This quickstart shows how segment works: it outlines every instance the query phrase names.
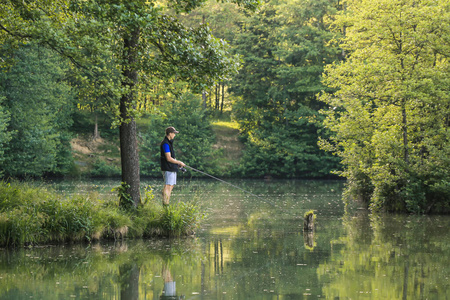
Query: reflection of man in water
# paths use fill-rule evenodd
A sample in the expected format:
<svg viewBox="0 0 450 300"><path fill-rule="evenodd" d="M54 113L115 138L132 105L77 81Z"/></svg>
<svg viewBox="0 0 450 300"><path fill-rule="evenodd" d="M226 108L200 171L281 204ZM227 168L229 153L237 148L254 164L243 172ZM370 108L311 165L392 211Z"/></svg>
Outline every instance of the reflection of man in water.
<svg viewBox="0 0 450 300"><path fill-rule="evenodd" d="M177 300L186 299L183 295L178 297L177 295L176 297L176 283L173 279L169 269L168 269L166 265L163 265L162 275L164 279L164 287L163 292L160 298L162 300Z"/></svg>

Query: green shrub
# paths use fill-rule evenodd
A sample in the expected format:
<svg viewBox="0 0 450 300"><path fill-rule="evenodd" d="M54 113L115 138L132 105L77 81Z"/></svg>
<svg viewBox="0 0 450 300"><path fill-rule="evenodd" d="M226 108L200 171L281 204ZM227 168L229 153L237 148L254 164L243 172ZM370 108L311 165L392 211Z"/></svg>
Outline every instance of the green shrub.
<svg viewBox="0 0 450 300"><path fill-rule="evenodd" d="M124 182L121 182L121 185L113 189L112 191L116 191L118 195L119 201L119 206L127 211L128 211L134 208L134 202L131 196L128 192L130 185Z"/></svg>
<svg viewBox="0 0 450 300"><path fill-rule="evenodd" d="M176 204L165 207L163 213L161 217L161 224L164 231L169 233L169 235L178 236L189 234L193 234L196 227L200 220L204 218L204 215L200 212L195 204L191 203L178 202Z"/></svg>
<svg viewBox="0 0 450 300"><path fill-rule="evenodd" d="M97 159L93 164L90 174L93 177L107 177L120 176L121 172L120 168L118 166L109 164L103 160L99 159Z"/></svg>

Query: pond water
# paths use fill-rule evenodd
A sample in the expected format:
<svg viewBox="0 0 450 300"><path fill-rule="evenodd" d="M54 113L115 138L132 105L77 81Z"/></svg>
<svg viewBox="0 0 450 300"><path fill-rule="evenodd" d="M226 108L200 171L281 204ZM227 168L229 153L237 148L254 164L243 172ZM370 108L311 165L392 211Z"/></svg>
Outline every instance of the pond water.
<svg viewBox="0 0 450 300"><path fill-rule="evenodd" d="M39 247L11 250L0 250L0 299L258 299L450 299L450 216L411 216L386 214L373 216L356 204L349 206L346 213L341 198L343 181L310 181L288 180L279 181L235 180L230 182L254 195L217 181L180 178L172 196L172 201L195 201L209 214L194 237L178 239L122 240L114 242ZM107 194L121 182L103 180L94 182L68 181L53 184L55 188L71 193L84 193L89 190ZM310 234L303 234L303 214L310 209L316 210L315 232ZM160 181L147 180L141 184L154 186L156 196L162 187Z"/></svg>

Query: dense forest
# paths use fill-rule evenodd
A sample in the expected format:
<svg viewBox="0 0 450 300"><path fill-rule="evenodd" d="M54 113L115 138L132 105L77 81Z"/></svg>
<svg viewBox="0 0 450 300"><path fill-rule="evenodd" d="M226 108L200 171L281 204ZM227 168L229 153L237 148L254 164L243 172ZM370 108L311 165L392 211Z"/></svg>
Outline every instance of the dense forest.
<svg viewBox="0 0 450 300"><path fill-rule="evenodd" d="M335 0L235 1L231 3L192 1L149 2L145 1L54 1L36 0L26 2L6 1L0 12L0 176L22 178L50 176L122 176L122 181L130 183L129 194L138 202L139 176L159 176L159 145L165 126L174 126L182 132L176 139L177 156L192 166L221 177L326 178L341 176L347 180L346 199L361 198L373 209L421 213L450 211L449 82L450 29L448 25L450 10L449 1ZM224 150L213 146L216 139L212 124L219 119L237 123L243 148L240 161L228 168L223 167L221 156ZM110 141L108 152L117 153L117 161L93 157L93 168L85 171L74 156L73 140L101 139Z"/></svg>

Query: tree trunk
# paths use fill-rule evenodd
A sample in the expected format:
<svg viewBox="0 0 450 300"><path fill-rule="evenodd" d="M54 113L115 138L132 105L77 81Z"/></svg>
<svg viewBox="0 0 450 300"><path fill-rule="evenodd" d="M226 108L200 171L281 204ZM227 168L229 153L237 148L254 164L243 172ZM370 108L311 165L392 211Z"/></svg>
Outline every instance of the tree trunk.
<svg viewBox="0 0 450 300"><path fill-rule="evenodd" d="M220 83L217 83L216 85L215 102L215 110L219 110L220 96L219 98L220 90Z"/></svg>
<svg viewBox="0 0 450 300"><path fill-rule="evenodd" d="M408 139L408 128L407 123L406 104L406 100L402 99L401 103L402 117L402 124L403 138L404 156L404 160L406 164L407 166L409 162Z"/></svg>
<svg viewBox="0 0 450 300"><path fill-rule="evenodd" d="M214 88L210 87L209 98L209 106L212 110L213 108L213 89Z"/></svg>
<svg viewBox="0 0 450 300"><path fill-rule="evenodd" d="M119 267L120 291L121 299L134 300L139 300L139 286L140 268L134 263L130 264L125 264Z"/></svg>
<svg viewBox="0 0 450 300"><path fill-rule="evenodd" d="M222 114L223 113L224 101L225 94L224 87L225 85L223 81L222 84L222 97L220 110Z"/></svg>
<svg viewBox="0 0 450 300"><path fill-rule="evenodd" d="M100 136L99 137L98 126L98 117L96 112L94 113L95 115L95 120L94 129L94 133L93 140L95 140L99 138Z"/></svg>
<svg viewBox="0 0 450 300"><path fill-rule="evenodd" d="M206 93L204 90L202 93L203 106L205 110L207 107L207 98Z"/></svg>
<svg viewBox="0 0 450 300"><path fill-rule="evenodd" d="M134 29L129 36L124 38L124 56L123 54L124 63L123 74L126 80L121 84L127 88L127 94L123 95L120 101L120 116L121 120L120 129L120 143L121 155L122 177L122 182L129 185L127 192L131 198L135 207L139 205L140 201L140 177L139 162L137 144L137 130L136 123L132 115L135 93L134 89L137 82L137 72L134 66L136 59L136 49L139 38L139 29Z"/></svg>

